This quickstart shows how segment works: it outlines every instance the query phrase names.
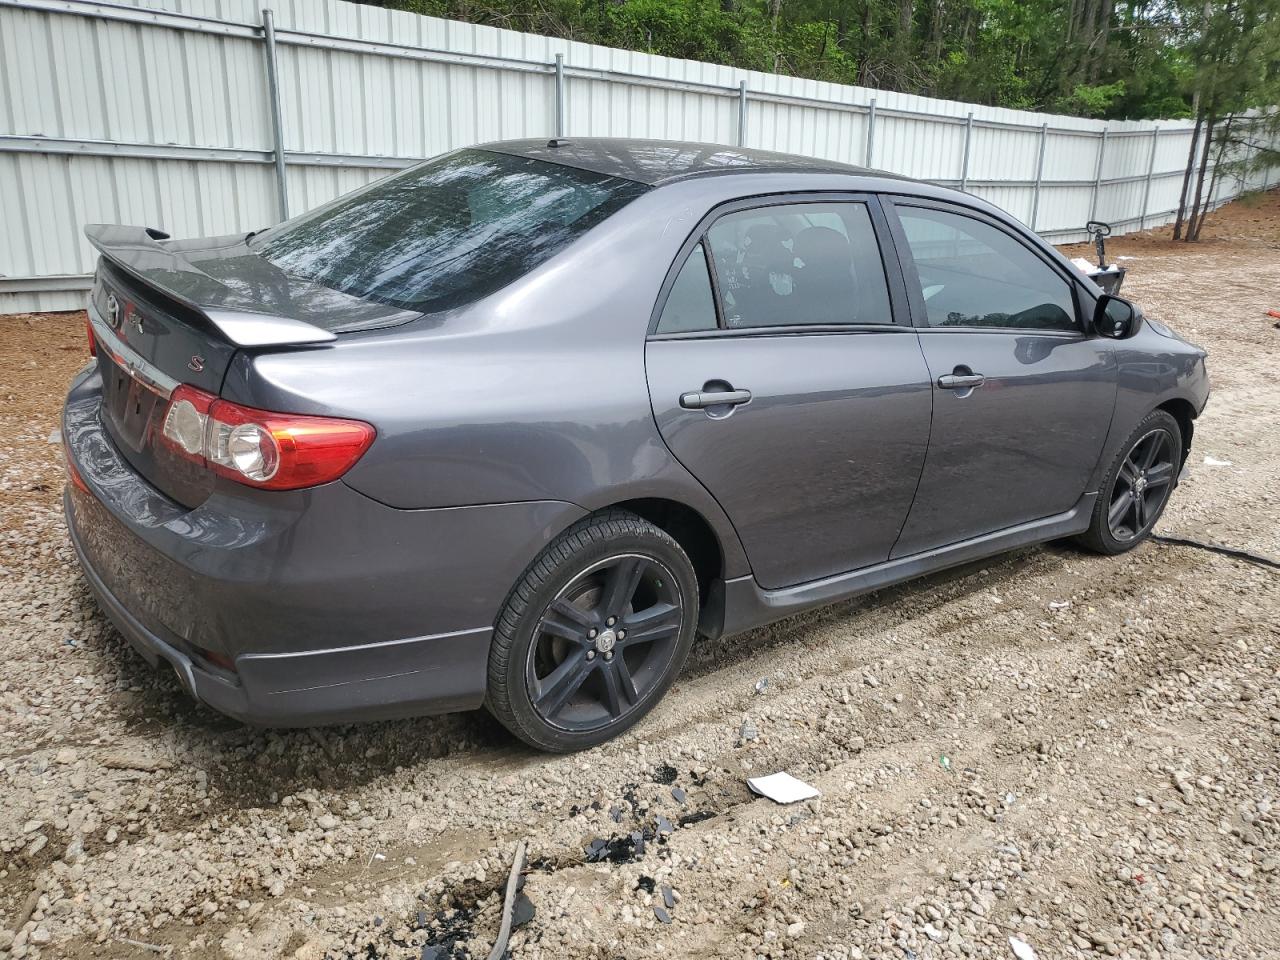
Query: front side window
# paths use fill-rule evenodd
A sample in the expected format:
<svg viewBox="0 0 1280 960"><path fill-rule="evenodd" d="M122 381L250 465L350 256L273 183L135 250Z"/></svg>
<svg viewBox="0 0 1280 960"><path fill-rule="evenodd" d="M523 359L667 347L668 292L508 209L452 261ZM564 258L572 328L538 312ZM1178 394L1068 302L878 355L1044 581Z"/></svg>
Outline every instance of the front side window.
<svg viewBox="0 0 1280 960"><path fill-rule="evenodd" d="M703 244L698 242L689 254L670 290L657 327L657 333L684 333L717 329L717 320L713 296Z"/></svg>
<svg viewBox="0 0 1280 960"><path fill-rule="evenodd" d="M422 312L448 310L484 297L529 272L649 188L633 181L538 160L469 148L431 160L284 223L253 238L250 249L287 273L360 297Z"/></svg>
<svg viewBox="0 0 1280 960"><path fill-rule="evenodd" d="M998 228L976 218L929 208L898 206L897 211L919 276L929 327L981 327L1077 331L1075 305L1070 284L1014 237Z"/></svg>
<svg viewBox="0 0 1280 960"><path fill-rule="evenodd" d="M851 202L776 205L728 214L714 222L707 235L716 273L727 328L775 327L811 325L886 324L893 322L884 266L866 204Z"/></svg>

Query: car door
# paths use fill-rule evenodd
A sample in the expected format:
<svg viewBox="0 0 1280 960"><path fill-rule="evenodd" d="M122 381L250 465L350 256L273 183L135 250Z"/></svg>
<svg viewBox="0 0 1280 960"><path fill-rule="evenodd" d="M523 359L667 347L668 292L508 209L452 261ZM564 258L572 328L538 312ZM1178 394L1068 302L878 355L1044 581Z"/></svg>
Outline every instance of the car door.
<svg viewBox="0 0 1280 960"><path fill-rule="evenodd" d="M898 198L891 215L921 343L933 383L934 403L931 439L917 496L892 557L901 557L1067 511L1079 502L1098 458L1113 412L1116 393L1115 363L1107 341L1087 334L1075 281L1011 226L961 205Z"/></svg>
<svg viewBox="0 0 1280 960"><path fill-rule="evenodd" d="M893 257L882 257L882 244L892 242L881 210L874 198L812 195L755 199L721 208L695 231L676 260L656 304L646 348L646 367L655 419L669 449L716 498L738 531L758 583L769 589L817 579L887 559L907 515L925 457L931 406L929 374L908 316L904 281Z"/></svg>

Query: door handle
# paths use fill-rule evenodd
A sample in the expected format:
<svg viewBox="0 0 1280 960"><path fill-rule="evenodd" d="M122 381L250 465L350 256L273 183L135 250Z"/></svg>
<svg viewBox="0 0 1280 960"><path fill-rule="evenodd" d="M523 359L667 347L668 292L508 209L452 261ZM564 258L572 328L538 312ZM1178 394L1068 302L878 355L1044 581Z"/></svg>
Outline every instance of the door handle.
<svg viewBox="0 0 1280 960"><path fill-rule="evenodd" d="M681 407L687 409L703 409L716 406L733 406L743 404L750 401L752 395L749 390L741 389L722 391L699 391L683 393L680 397L679 402Z"/></svg>
<svg viewBox="0 0 1280 960"><path fill-rule="evenodd" d="M939 388L954 390L966 390L982 386L985 382L985 376L980 374L950 374L938 377L937 384Z"/></svg>

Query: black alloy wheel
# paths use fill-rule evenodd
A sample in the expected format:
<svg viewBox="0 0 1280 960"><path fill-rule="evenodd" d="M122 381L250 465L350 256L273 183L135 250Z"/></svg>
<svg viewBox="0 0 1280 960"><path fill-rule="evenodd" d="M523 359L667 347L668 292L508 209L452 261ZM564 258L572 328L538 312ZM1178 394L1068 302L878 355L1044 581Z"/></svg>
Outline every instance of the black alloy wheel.
<svg viewBox="0 0 1280 960"><path fill-rule="evenodd" d="M512 732L534 746L559 753L582 749L612 738L639 721L671 686L686 658L696 631L699 589L693 565L677 541L660 528L627 511L614 508L581 520L549 543L512 590L497 621L490 649L486 707Z"/></svg>
<svg viewBox="0 0 1280 960"><path fill-rule="evenodd" d="M1150 535L1165 508L1178 481L1178 473L1184 460L1182 433L1177 421L1165 410L1154 410L1140 422L1120 449L1102 482L1094 505L1089 528L1075 539L1084 546L1099 553L1114 555L1133 549Z"/></svg>
<svg viewBox="0 0 1280 960"><path fill-rule="evenodd" d="M534 709L549 724L570 731L589 731L617 720L641 702L664 675L676 647L684 615L683 602L673 573L656 559L631 553L602 560L574 578L548 606L540 621L526 662L526 679Z"/></svg>
<svg viewBox="0 0 1280 960"><path fill-rule="evenodd" d="M1153 526L1169 497L1175 476L1175 441L1165 429L1157 428L1143 435L1130 449L1119 469L1112 490L1107 514L1108 526L1112 536L1119 542L1125 542L1141 536Z"/></svg>

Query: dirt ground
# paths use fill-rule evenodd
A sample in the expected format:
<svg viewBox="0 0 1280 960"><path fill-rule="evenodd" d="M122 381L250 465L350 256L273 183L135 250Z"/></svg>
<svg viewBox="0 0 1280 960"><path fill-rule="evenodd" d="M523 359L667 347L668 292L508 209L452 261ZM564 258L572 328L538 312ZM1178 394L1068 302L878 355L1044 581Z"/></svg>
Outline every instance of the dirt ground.
<svg viewBox="0 0 1280 960"><path fill-rule="evenodd" d="M485 957L499 925L498 901L518 839L528 839L531 864L523 890L535 913L512 937L513 958L854 958L1011 957L1011 935L1042 957L1280 957L1280 573L1196 548L1149 544L1120 559L1100 559L1059 544L1015 553L697 648L682 679L648 720L617 741L578 756L549 757L521 748L485 713L311 731L263 732L236 725L188 701L169 675L151 672L98 614L72 558L59 508L64 472L54 430L65 384L85 360L81 315L0 319L0 931L0 952L16 957ZM1265 311L1280 308L1280 193L1218 211L1198 246L1173 245L1165 232L1113 240L1109 251L1130 269L1125 292L1209 351L1214 394L1197 430L1190 473L1159 529L1280 557L1280 330ZM822 799L784 808L749 794L743 778L781 769L818 786ZM587 862L593 839L608 842Z"/></svg>

